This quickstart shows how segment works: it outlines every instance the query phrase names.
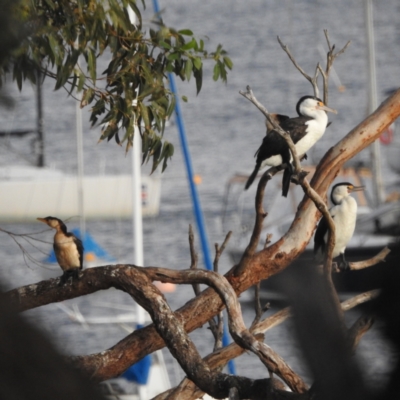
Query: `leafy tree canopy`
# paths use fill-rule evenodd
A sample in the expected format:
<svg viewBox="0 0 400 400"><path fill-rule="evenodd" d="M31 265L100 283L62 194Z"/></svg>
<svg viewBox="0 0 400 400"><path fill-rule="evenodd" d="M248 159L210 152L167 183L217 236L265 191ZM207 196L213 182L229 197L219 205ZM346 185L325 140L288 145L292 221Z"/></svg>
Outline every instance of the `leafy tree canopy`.
<svg viewBox="0 0 400 400"><path fill-rule="evenodd" d="M165 26L161 18L154 21L154 29L143 30L142 15L136 0L21 0L15 3L6 1L12 10L12 37L19 40L19 45L1 61L0 72L0 84L4 79L4 75L10 71L20 90L25 80L36 83L38 67L42 72L42 76L55 78L55 89L65 88L69 94L78 96L82 107L91 106L90 123L102 125L101 141L114 139L118 144L125 143L127 151L132 145L135 121L137 121L143 141L143 162L153 158L153 171L163 161L163 171L174 150L172 144L162 138L166 121L173 113L176 99L168 88L167 74L172 73L184 80L194 79L198 94L202 86L203 61L209 59L214 61L214 80L226 81L228 69L232 69L232 63L221 45L213 52L206 51L203 39L197 40L190 29L178 30ZM102 54L110 60L104 72L98 71ZM136 15L136 23L131 22L128 9ZM145 9L145 0L139 6Z"/></svg>

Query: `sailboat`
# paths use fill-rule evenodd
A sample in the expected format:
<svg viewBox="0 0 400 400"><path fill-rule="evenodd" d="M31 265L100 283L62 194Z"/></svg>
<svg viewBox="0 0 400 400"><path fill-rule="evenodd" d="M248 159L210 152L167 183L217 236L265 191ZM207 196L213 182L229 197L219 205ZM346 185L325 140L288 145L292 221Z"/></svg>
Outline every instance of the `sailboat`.
<svg viewBox="0 0 400 400"><path fill-rule="evenodd" d="M43 158L43 137L42 92L41 85L37 85L36 110L37 124L36 129L26 130L0 131L0 140L12 140L15 136L22 137L33 133L37 139L39 151L34 165L10 165L0 166L0 222L30 222L43 215L54 215L63 220L81 214L81 207L85 212L85 219L127 219L132 218L132 176L128 174L103 174L99 175L67 174L62 171L44 166ZM161 190L161 181L159 175L155 174L151 176L143 176L141 186L142 211L144 217L155 216L159 213ZM85 192L81 200L81 187ZM82 146L77 146L79 152Z"/></svg>

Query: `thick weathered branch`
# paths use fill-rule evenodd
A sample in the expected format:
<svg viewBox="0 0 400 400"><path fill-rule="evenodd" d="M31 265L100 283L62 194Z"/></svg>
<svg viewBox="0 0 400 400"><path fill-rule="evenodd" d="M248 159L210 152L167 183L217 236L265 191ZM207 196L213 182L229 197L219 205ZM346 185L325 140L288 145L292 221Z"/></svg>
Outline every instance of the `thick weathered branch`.
<svg viewBox="0 0 400 400"><path fill-rule="evenodd" d="M246 350L234 343L231 344L205 357L204 359L212 370L226 365L228 361L241 355ZM290 307L289 306L253 325L250 330L257 338L264 333L287 320L291 315ZM359 305L374 299L378 296L379 292L377 289L372 291L366 292L346 300L341 303L341 307L343 311L347 311ZM194 400L201 397L204 393L194 385L191 381L186 378L181 382L180 386L182 385L186 400ZM158 395L155 400L160 400L165 399L167 393Z"/></svg>
<svg viewBox="0 0 400 400"><path fill-rule="evenodd" d="M247 329L242 318L240 306L235 293L226 278L211 271L189 270L179 271L160 268L140 268L129 265L121 265L116 267L94 268L87 270L80 274L80 279L72 285L62 287L65 297L76 297L77 291L81 295L92 291L94 286L98 289L106 288L103 281L107 281L109 287L116 287L129 293L150 315L157 331L165 341L169 349L191 380L195 381L198 386L208 392L206 381L210 379L209 371L204 365L200 365L199 356L196 350L179 321L174 315L163 297L150 281L165 281L167 277L169 282L187 284L202 283L213 287L224 301L229 317L229 330L236 343L257 355L265 365L287 383L292 390L300 393L305 392L307 388L300 378L290 369L285 362L264 343L259 343ZM5 297L21 306L27 292L39 290L38 297L45 292L37 288L47 285L45 281L36 285L9 292ZM90 367L96 367L98 378L103 379L98 370L101 366L96 364L104 362L105 352ZM45 296L47 302L53 302L48 295L58 280L51 280L46 282L50 289ZM114 365L114 376L118 374L119 365ZM119 353L118 358L123 357ZM81 357L77 357L78 362ZM56 301L60 301L59 297Z"/></svg>
<svg viewBox="0 0 400 400"><path fill-rule="evenodd" d="M216 290L224 302L229 316L228 323L230 333L235 342L241 346L257 355L266 367L273 372L283 380L295 392L302 393L306 391L307 387L298 375L296 375L280 356L279 356L268 346L264 343L258 342L246 327L242 318L241 309L235 293L227 280L220 275L209 271L195 271L191 270L183 271L178 271L161 268L155 268L147 267L146 272L152 280L163 280L167 275L175 283L188 283L196 282L206 284L212 287Z"/></svg>
<svg viewBox="0 0 400 400"><path fill-rule="evenodd" d="M298 256L302 253L313 234L319 213L312 201L306 195L299 206L294 220L288 232L275 243L249 257L247 268L239 275L235 276L232 270L226 275L237 294L246 290L261 279L265 279L283 270ZM343 164L378 138L382 132L400 115L400 90L397 90L372 114L356 127L324 156L319 165L310 184L319 195L325 194ZM154 326L148 326L133 333L124 339L113 348L102 353L79 357L80 367L95 378L100 380L115 376L146 355L164 346L164 341L156 332ZM11 291L6 297L13 299L20 310L28 309L109 288L114 279L107 267L102 272L105 278L94 279L95 269L85 270L85 279L75 282L73 286L58 287L59 279L39 283ZM213 289L207 289L196 298L186 303L175 315L183 323L186 331L190 332L205 324L210 318L222 309L223 302ZM100 358L107 363L96 361Z"/></svg>

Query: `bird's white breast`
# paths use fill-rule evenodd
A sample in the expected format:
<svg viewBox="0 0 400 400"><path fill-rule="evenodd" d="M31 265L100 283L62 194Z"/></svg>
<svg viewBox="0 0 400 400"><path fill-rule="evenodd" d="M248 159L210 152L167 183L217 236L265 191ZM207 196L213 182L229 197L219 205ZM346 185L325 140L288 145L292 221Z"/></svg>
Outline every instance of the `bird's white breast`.
<svg viewBox="0 0 400 400"><path fill-rule="evenodd" d="M64 271L69 269L74 268L80 267L80 257L73 237L67 237L60 233L56 233L54 237L54 242L57 248L58 252L56 252L56 257L58 262L60 266Z"/></svg>
<svg viewBox="0 0 400 400"><path fill-rule="evenodd" d="M342 203L331 208L330 212L334 219L336 236L335 245L333 252L333 257L337 257L340 253L344 253L346 247L353 235L355 229L357 213L357 204L354 198L350 196L343 199ZM327 237L325 239L327 242Z"/></svg>
<svg viewBox="0 0 400 400"><path fill-rule="evenodd" d="M302 156L322 137L325 131L328 120L326 113L325 112L319 116L315 119L306 122L307 127L307 131L306 135L295 144L296 149L298 156Z"/></svg>
<svg viewBox="0 0 400 400"><path fill-rule="evenodd" d="M280 155L274 155L262 161L261 168L266 167L264 166L269 166L273 167L274 166L278 166L282 164L283 163L282 156Z"/></svg>

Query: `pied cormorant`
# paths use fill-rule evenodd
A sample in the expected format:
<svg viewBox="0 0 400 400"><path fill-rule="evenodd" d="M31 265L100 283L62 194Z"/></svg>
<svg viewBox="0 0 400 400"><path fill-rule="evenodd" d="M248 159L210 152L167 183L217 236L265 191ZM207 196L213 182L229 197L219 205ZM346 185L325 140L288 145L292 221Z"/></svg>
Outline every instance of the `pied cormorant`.
<svg viewBox="0 0 400 400"><path fill-rule="evenodd" d="M327 111L337 113L336 110L326 106L320 99L314 96L303 96L298 102L296 106L296 110L299 116L294 118L289 118L279 115L275 118L284 131L289 133L295 145L298 156L302 158L306 153L323 135L328 124ZM267 132L260 147L255 154L256 160L256 165L245 186L247 190L253 182L259 170L265 166L279 166L284 163L287 165L283 176L282 191L282 195L286 197L289 189L291 177L293 173L293 167L291 163L292 157L287 143L279 133L272 129L271 124L267 123Z"/></svg>
<svg viewBox="0 0 400 400"><path fill-rule="evenodd" d="M64 285L70 277L77 278L79 270L81 270L83 266L83 254L84 248L81 240L72 233L67 231L67 228L63 221L54 217L49 216L45 218L37 218L37 220L43 222L52 228L56 230L53 246L57 261L63 271L63 275L61 276L60 285Z"/></svg>
<svg viewBox="0 0 400 400"><path fill-rule="evenodd" d="M333 186L331 192L331 199L333 206L329 211L333 219L335 226L335 245L333 251L332 258L340 257L339 268L345 270L349 268L348 263L345 258L345 249L352 237L355 229L357 213L357 201L349 194L356 191L363 190L362 186L357 187L348 182L341 182ZM328 237L328 226L326 218L322 217L317 227L314 239L314 255L320 259L325 254Z"/></svg>

